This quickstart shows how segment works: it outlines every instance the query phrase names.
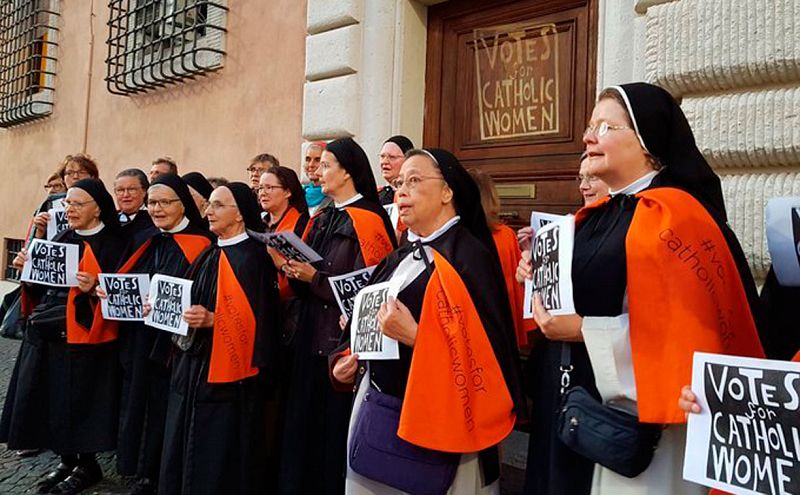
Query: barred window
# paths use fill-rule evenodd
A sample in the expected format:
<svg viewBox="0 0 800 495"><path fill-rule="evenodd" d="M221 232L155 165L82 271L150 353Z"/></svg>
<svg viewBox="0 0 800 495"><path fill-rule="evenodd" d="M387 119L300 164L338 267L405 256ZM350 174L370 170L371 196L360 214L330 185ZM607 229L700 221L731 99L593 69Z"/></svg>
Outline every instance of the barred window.
<svg viewBox="0 0 800 495"><path fill-rule="evenodd" d="M52 112L53 102L58 26L57 28L59 0L0 0L0 127L7 128L47 116Z"/></svg>
<svg viewBox="0 0 800 495"><path fill-rule="evenodd" d="M110 15L108 40L107 75L105 79L109 91L115 94L128 95L145 92L217 70L223 66L224 56L225 27L227 12L226 0L109 0Z"/></svg>
<svg viewBox="0 0 800 495"><path fill-rule="evenodd" d="M24 246L25 240L20 239L5 238L6 256L6 264L4 276L5 280L12 280L19 281L21 275L20 271L13 267L13 261Z"/></svg>

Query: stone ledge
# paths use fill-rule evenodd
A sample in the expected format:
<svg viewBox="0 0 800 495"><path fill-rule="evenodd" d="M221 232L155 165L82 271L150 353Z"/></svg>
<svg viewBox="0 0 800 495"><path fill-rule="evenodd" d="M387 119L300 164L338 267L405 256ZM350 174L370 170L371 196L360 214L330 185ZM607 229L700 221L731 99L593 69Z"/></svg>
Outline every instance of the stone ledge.
<svg viewBox="0 0 800 495"><path fill-rule="evenodd" d="M362 31L360 25L352 25L344 27L306 37L306 63L305 76L308 81L312 81L351 74L359 71L362 53Z"/></svg>
<svg viewBox="0 0 800 495"><path fill-rule="evenodd" d="M328 139L342 137L350 137L357 134L359 121L359 105L355 104L360 100L360 81L357 73L345 76L309 82L304 85L303 116L303 137L308 140Z"/></svg>
<svg viewBox="0 0 800 495"><path fill-rule="evenodd" d="M363 19L364 7L364 0L308 0L307 13L307 30L309 34L315 34L354 24L360 23Z"/></svg>
<svg viewBox="0 0 800 495"><path fill-rule="evenodd" d="M647 80L663 86L677 96L690 93L718 91L800 81L800 2L793 0L682 0L652 7L648 10L645 46L645 67Z"/></svg>
<svg viewBox="0 0 800 495"><path fill-rule="evenodd" d="M712 166L716 168L743 167L788 166L800 164L800 86L795 86L724 94L684 97L682 107L693 129L699 148Z"/></svg>

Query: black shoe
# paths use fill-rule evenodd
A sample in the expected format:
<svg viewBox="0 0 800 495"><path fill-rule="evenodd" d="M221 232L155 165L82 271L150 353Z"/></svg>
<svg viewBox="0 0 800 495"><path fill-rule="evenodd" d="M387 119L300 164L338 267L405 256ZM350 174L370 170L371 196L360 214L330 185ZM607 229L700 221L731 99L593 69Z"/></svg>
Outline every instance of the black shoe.
<svg viewBox="0 0 800 495"><path fill-rule="evenodd" d="M81 492L87 488L99 482L103 478L100 466L96 463L85 465L80 465L74 468L68 477L56 485L49 493L64 495L75 495Z"/></svg>
<svg viewBox="0 0 800 495"><path fill-rule="evenodd" d="M24 450L19 450L15 451L15 454L19 457L26 458L35 456L41 453L43 451L40 449L22 449Z"/></svg>
<svg viewBox="0 0 800 495"><path fill-rule="evenodd" d="M155 495L157 492L157 485L147 478L142 478L137 481L128 495Z"/></svg>
<svg viewBox="0 0 800 495"><path fill-rule="evenodd" d="M67 465L61 462L57 467L42 478L36 485L37 493L43 494L44 493L48 493L58 484L64 480L70 475L74 468L74 466Z"/></svg>

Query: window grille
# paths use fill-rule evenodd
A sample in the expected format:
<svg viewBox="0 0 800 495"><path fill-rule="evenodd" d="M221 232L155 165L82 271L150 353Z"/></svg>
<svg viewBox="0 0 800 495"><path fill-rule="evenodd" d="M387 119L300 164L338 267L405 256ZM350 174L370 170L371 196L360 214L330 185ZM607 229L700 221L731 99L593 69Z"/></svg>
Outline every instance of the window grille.
<svg viewBox="0 0 800 495"><path fill-rule="evenodd" d="M24 240L20 239L5 238L6 252L6 266L4 276L5 280L12 280L19 281L21 275L20 271L14 268L12 264L19 251L24 247Z"/></svg>
<svg viewBox="0 0 800 495"><path fill-rule="evenodd" d="M223 66L227 8L225 0L109 0L110 11L108 40L107 75L105 79L109 91L115 94L128 95L146 92L217 70Z"/></svg>
<svg viewBox="0 0 800 495"><path fill-rule="evenodd" d="M58 0L0 0L0 127L6 128L45 117L52 112L53 104L58 28Z"/></svg>

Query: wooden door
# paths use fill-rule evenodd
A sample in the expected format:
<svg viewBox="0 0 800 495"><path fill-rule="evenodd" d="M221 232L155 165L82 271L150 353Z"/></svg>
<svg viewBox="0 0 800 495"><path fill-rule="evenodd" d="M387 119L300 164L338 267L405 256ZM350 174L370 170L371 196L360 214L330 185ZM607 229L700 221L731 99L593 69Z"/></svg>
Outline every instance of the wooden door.
<svg viewBox="0 0 800 495"><path fill-rule="evenodd" d="M451 0L429 8L426 84L424 145L448 148L468 167L479 167L495 179L501 198L503 220L517 226L527 223L532 209L560 213L576 210L581 203L576 177L579 157L583 150L582 135L590 114L595 93L596 51L596 0L568 0L468 1Z"/></svg>

